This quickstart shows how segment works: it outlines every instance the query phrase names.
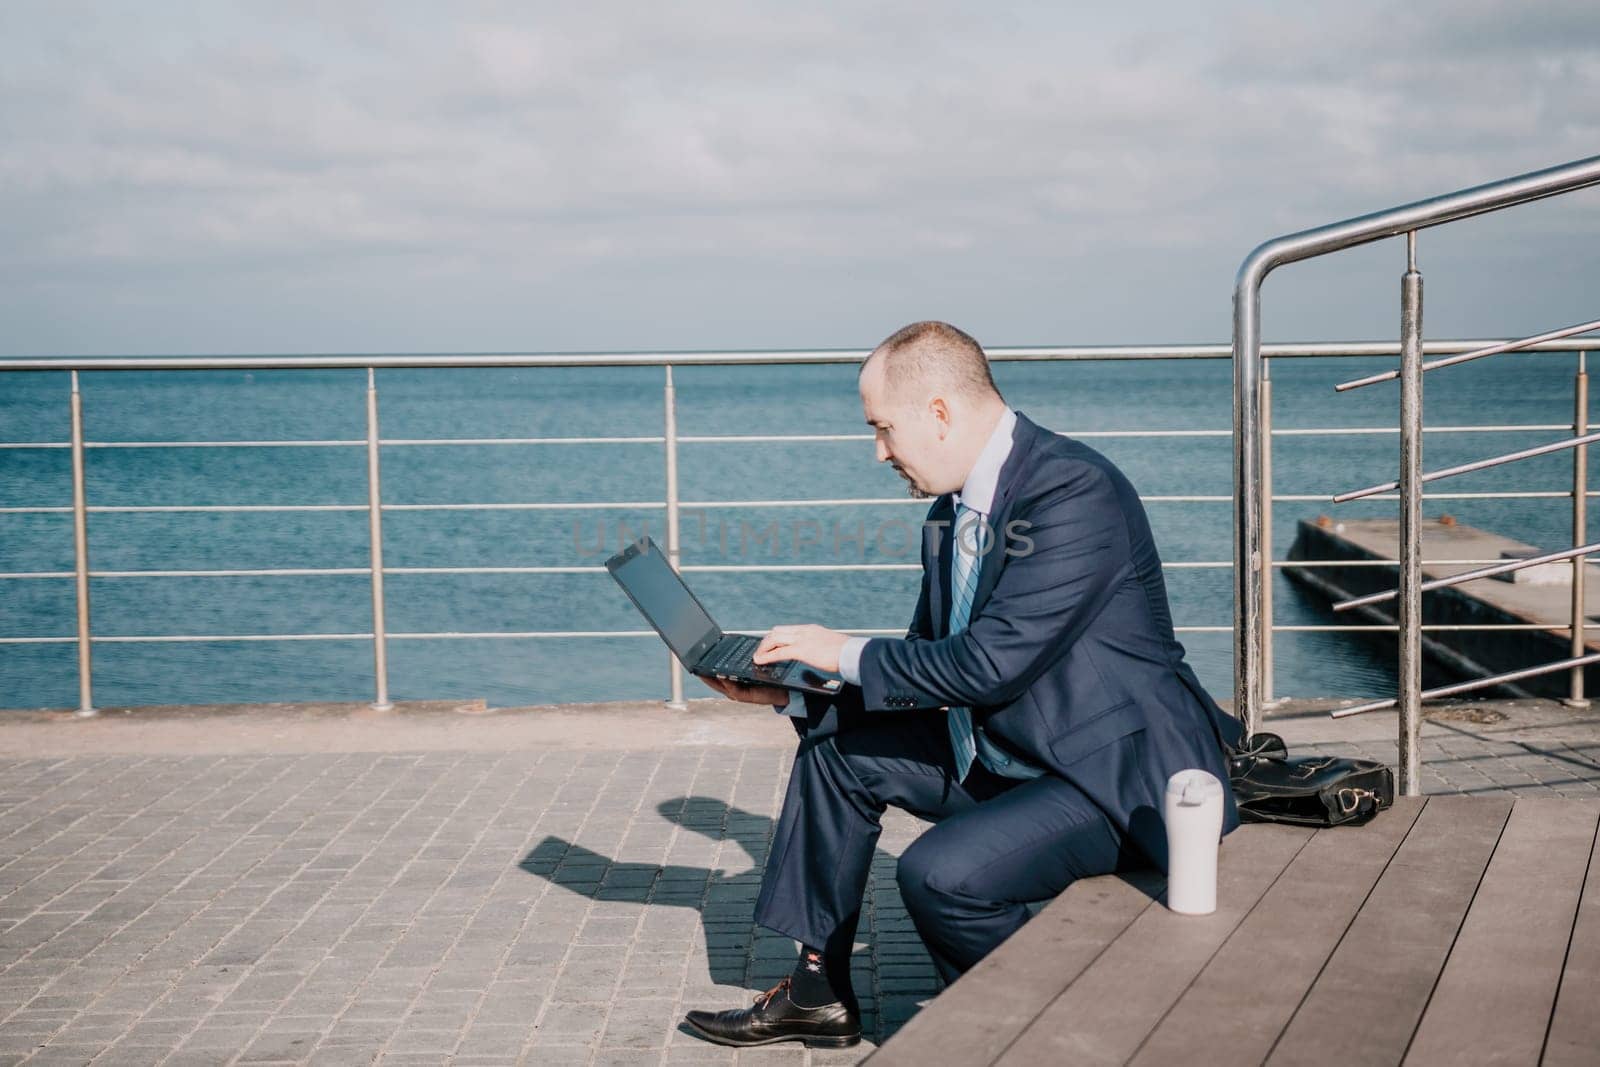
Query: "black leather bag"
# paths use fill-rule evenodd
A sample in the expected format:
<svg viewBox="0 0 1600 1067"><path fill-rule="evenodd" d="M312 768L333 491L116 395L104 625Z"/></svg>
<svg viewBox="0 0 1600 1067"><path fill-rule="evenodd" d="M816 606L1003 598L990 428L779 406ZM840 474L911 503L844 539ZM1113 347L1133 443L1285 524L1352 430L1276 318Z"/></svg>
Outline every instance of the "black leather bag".
<svg viewBox="0 0 1600 1067"><path fill-rule="evenodd" d="M1272 733L1257 733L1244 740L1238 749L1228 749L1230 780L1242 821L1278 822L1322 827L1363 824L1394 803L1394 783L1391 769L1376 761L1326 756L1289 757L1282 738Z"/></svg>

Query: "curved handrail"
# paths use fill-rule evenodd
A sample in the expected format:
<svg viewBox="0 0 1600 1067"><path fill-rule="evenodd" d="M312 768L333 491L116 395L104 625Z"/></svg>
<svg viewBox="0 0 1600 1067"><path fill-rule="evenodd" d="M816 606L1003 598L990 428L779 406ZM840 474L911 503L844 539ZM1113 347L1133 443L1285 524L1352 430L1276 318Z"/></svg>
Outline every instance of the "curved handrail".
<svg viewBox="0 0 1600 1067"><path fill-rule="evenodd" d="M1234 389L1235 589L1234 625L1235 641L1234 705L1250 731L1259 727L1263 691L1263 620L1265 616L1265 587L1262 554L1263 537L1261 392L1260 287L1266 276L1278 267L1388 238L1600 184L1600 156L1594 156L1264 241L1245 257L1235 278L1233 331Z"/></svg>

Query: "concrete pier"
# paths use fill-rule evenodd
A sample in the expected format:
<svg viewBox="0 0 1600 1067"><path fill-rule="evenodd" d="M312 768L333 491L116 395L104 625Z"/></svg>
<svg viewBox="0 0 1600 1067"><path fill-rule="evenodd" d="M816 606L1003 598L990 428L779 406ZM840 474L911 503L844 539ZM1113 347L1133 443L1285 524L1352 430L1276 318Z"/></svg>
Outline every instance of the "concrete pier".
<svg viewBox="0 0 1600 1067"><path fill-rule="evenodd" d="M1570 657L1571 588L1569 560L1530 568L1534 572L1479 579L1423 594L1423 625L1524 624L1540 628L1523 630L1425 630L1421 636L1425 656L1453 678L1465 679L1502 673ZM1397 559L1397 524L1392 518L1333 522L1300 521L1288 559L1350 561L1350 565L1286 569L1288 578L1327 604L1395 588L1398 578L1397 566L1369 565L1368 561ZM1469 526L1433 519L1421 523L1423 581L1459 574L1514 555L1525 556L1552 551ZM1564 698L1570 691L1569 672L1563 671L1524 680L1503 688L1509 696ZM1341 612L1341 621L1356 624L1395 624L1396 602L1389 601ZM1591 621L1600 609L1600 584L1593 572L1585 585L1585 617ZM1585 676L1585 693L1600 693L1600 665L1590 665ZM1600 629L1587 634L1587 651L1600 651ZM1371 639L1393 646L1393 634L1368 634Z"/></svg>

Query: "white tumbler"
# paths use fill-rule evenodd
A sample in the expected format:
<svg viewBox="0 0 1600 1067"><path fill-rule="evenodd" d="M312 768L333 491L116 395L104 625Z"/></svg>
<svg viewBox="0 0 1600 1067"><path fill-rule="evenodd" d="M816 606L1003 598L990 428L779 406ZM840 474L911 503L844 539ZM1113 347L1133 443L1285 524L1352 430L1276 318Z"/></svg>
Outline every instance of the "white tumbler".
<svg viewBox="0 0 1600 1067"><path fill-rule="evenodd" d="M1204 770L1192 769L1173 774L1167 784L1164 805L1168 850L1167 907L1182 914L1204 915L1215 911L1218 854L1223 816L1223 785L1215 776Z"/></svg>

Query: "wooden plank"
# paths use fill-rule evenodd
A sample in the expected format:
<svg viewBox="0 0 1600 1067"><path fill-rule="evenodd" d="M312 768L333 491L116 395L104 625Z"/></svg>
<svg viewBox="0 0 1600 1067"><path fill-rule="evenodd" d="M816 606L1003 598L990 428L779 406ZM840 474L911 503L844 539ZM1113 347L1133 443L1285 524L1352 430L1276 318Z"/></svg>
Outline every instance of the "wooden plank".
<svg viewBox="0 0 1600 1067"><path fill-rule="evenodd" d="M1267 1063L1324 1065L1395 1064L1402 1059L1512 807L1510 797L1433 796L1427 804L1272 1051Z"/></svg>
<svg viewBox="0 0 1600 1067"><path fill-rule="evenodd" d="M1250 825L1225 838L1219 858L1217 911L1207 916L1182 916L1161 907L1147 909L1027 1027L1015 1043L995 1062L1002 1064L1071 1063L1124 1063L1313 834L1308 829L1277 825Z"/></svg>
<svg viewBox="0 0 1600 1067"><path fill-rule="evenodd" d="M1592 846L1585 883L1568 950L1561 984L1546 1043L1543 1063L1550 1067L1564 1067L1593 1064L1600 1047L1600 967L1600 842Z"/></svg>
<svg viewBox="0 0 1600 1067"><path fill-rule="evenodd" d="M914 1017L868 1060L875 1067L926 1067L935 1063L991 1063L1065 986L1079 974L1147 908L1164 888L1164 879L1156 872L1133 872L1124 876L1106 876L1080 880L1072 885Z"/></svg>
<svg viewBox="0 0 1600 1067"><path fill-rule="evenodd" d="M1263 1061L1423 810L1424 798L1400 798L1392 810L1363 826L1319 830L1262 898L1134 1056L1134 1064L1233 1065Z"/></svg>
<svg viewBox="0 0 1600 1067"><path fill-rule="evenodd" d="M1460 1064L1530 1064L1538 1061L1549 1025L1600 814L1600 801L1547 798L1517 800L1419 1025L1405 1062L1423 1067ZM1600 1049L1591 1048L1591 1062L1600 1058Z"/></svg>

